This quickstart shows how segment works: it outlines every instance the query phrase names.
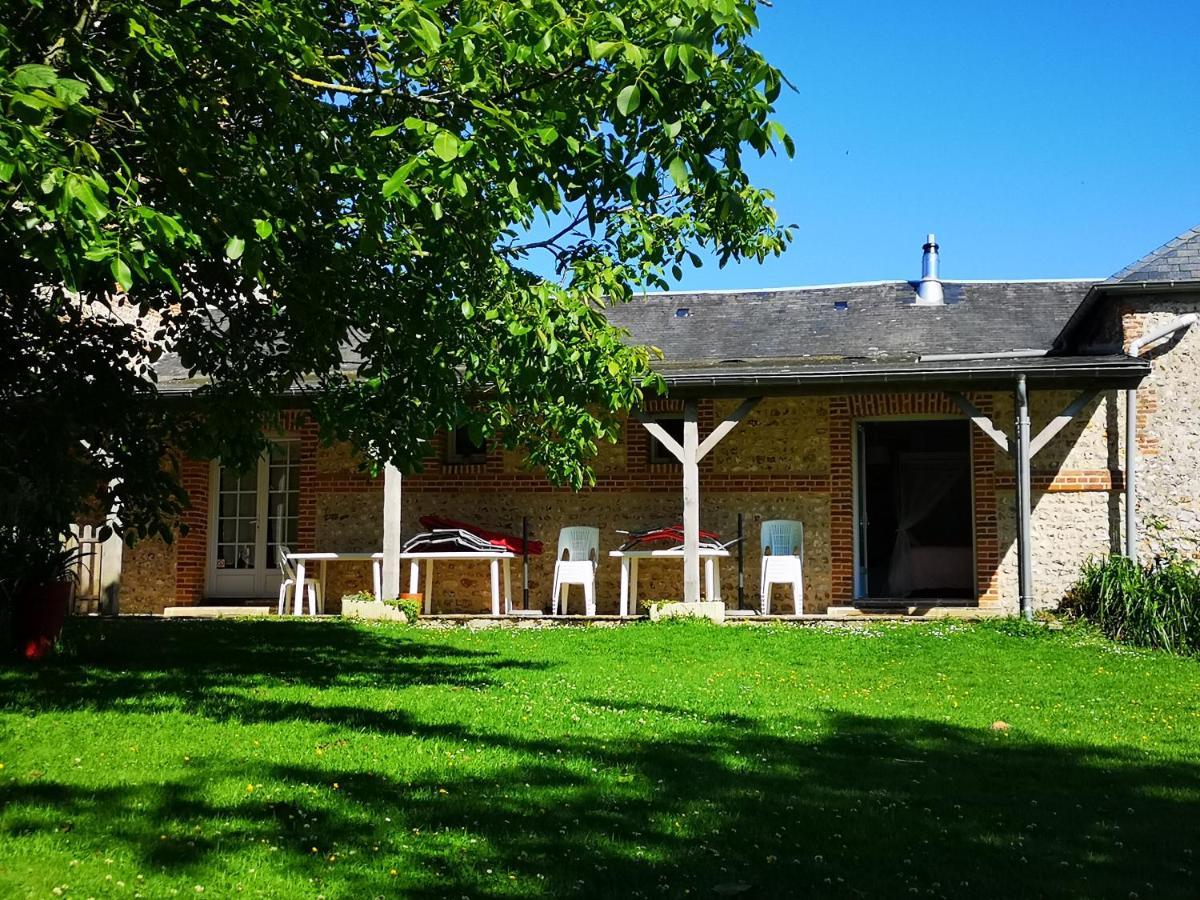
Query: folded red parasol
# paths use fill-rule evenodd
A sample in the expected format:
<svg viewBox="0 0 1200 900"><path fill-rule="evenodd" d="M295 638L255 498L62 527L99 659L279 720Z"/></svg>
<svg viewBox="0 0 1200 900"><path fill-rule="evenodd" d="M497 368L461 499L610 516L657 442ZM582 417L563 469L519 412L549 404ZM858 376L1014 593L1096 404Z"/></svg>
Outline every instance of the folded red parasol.
<svg viewBox="0 0 1200 900"><path fill-rule="evenodd" d="M463 522L444 517L428 515L420 517L419 521L423 527L430 530L439 529L460 529L475 535L498 547L521 556L527 548L530 555L542 554L543 546L541 541L529 541L527 547L520 537L483 528L475 524Z"/></svg>

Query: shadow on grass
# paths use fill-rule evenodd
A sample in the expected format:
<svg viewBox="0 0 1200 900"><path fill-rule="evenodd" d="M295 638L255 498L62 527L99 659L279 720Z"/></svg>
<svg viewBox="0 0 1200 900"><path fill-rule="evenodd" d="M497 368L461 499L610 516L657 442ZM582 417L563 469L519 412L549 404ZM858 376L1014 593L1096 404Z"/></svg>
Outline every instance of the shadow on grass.
<svg viewBox="0 0 1200 900"><path fill-rule="evenodd" d="M393 689L433 684L478 688L490 687L504 670L542 669L541 663L506 658L495 652L462 649L414 640L399 628L368 629L337 620L302 621L252 620L182 621L148 619L71 621L64 652L45 668L0 667L0 709L24 710L120 708L131 711L153 711L179 705L188 711L218 717L235 714L233 701L222 694L223 689L259 685L309 688L360 687ZM315 715L309 705L297 702L293 709L304 717ZM268 720L245 709L246 721ZM284 704L277 712L278 719L288 714Z"/></svg>
<svg viewBox="0 0 1200 900"><path fill-rule="evenodd" d="M95 837L97 847L119 847L152 869L180 874L224 865L245 848L271 848L271 865L308 888L333 896L371 896L400 891L412 897L548 895L607 896L1006 896L1195 896L1200 767L1088 746L1064 746L924 720L840 714L794 726L733 714L707 718L702 731L670 736L634 729L631 738L603 741L576 734L541 739L512 729L433 725L353 706L320 707L320 721L374 734L438 738L486 761L468 775L449 768L406 782L379 765L344 772L335 794L328 789L329 769L313 766L209 761L161 784L79 790L52 783L11 783L0 790L7 839L69 828ZM506 663L487 654L410 646L403 639L354 631L340 663L382 678L399 650L400 683L478 683ZM234 720L265 722L306 716L303 706L237 696L220 713ZM219 802L209 786L223 778L281 786L284 799L248 795ZM620 703L622 709L695 720L695 713L665 704ZM267 644L258 664L239 662L245 673L280 674L272 660L284 649ZM350 857L380 864L345 864Z"/></svg>

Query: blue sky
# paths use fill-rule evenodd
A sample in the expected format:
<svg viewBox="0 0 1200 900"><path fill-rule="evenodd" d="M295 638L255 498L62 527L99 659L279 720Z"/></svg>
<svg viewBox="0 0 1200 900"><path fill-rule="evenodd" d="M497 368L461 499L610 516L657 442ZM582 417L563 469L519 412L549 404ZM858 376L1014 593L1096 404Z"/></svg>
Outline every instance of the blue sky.
<svg viewBox="0 0 1200 900"><path fill-rule="evenodd" d="M799 89L782 95L777 116L797 141L797 157L750 162L755 182L775 190L782 221L797 224L795 243L783 257L766 263L687 270L680 287L688 289L778 286L919 276L920 250L926 231L938 233L944 278L1005 278L1107 276L1200 221L1200 1L1144 0L1140 3L1070 0L1031 2L964 0L948 3L779 0L760 15L763 28L754 43Z"/></svg>

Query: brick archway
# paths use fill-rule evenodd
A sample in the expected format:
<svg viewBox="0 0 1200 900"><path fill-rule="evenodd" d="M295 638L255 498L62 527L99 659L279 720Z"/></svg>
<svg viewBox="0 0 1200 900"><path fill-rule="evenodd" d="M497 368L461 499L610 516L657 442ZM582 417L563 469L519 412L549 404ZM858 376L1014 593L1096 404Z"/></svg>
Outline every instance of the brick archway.
<svg viewBox="0 0 1200 900"><path fill-rule="evenodd" d="M962 419L962 412L947 395L940 393L869 394L833 397L830 402L830 447L831 603L848 604L854 601L854 547L855 537L853 427L857 419L885 416L951 416ZM999 576L1000 552L997 516L994 444L978 428L971 428L971 438L976 591L979 605L993 605L999 601ZM971 395L972 402L985 415L992 415L993 405L990 395Z"/></svg>

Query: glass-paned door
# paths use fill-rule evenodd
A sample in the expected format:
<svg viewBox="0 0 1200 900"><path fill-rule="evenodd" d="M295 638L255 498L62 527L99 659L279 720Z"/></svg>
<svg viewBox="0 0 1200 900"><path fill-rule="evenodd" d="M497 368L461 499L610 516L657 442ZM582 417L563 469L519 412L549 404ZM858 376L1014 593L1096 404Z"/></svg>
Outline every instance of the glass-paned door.
<svg viewBox="0 0 1200 900"><path fill-rule="evenodd" d="M299 472L299 445L297 441L277 441L255 464L243 471L214 462L213 521L210 546L209 594L213 596L250 598L274 596L278 590L280 579L277 553L280 545L294 546L298 530Z"/></svg>
<svg viewBox="0 0 1200 900"><path fill-rule="evenodd" d="M856 450L855 493L856 507L855 556L856 560L854 594L856 598L867 596L869 547L870 528L869 509L866 501L868 484L867 459L867 437L862 423L856 423Z"/></svg>

